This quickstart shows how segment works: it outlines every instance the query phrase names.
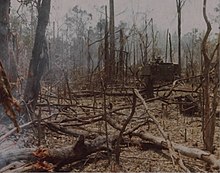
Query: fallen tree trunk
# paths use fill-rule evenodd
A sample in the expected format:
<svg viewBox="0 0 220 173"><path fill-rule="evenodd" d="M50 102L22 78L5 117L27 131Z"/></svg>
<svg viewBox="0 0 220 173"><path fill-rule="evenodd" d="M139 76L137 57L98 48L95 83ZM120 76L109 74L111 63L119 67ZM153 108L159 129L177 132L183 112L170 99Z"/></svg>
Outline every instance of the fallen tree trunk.
<svg viewBox="0 0 220 173"><path fill-rule="evenodd" d="M184 146L180 144L175 143L171 141L172 146L174 150L185 156L192 158L198 159L206 162L212 165L214 170L215 169L220 170L220 159L218 159L215 155L197 148L192 148ZM155 144L164 148L168 149L168 145L164 138L158 137L153 135L153 134L146 132L142 133L134 132L133 131L132 129L131 131L124 134L134 136L141 138L142 140L146 140L151 142ZM109 124L113 127L118 130L121 130L121 128L119 124L113 120L109 118L107 120Z"/></svg>
<svg viewBox="0 0 220 173"><path fill-rule="evenodd" d="M172 146L174 149L176 151L185 156L192 158L198 159L206 162L212 165L213 167L213 169L217 169L220 170L220 159L216 159L218 158L214 155L208 152L204 151L200 149L187 147L180 144L179 144L172 142ZM140 137L143 141L144 140L150 141L157 145L164 146L162 147L168 148L167 142L163 138L155 136L153 134L145 132L146 133L132 133L133 137L134 136Z"/></svg>
<svg viewBox="0 0 220 173"><path fill-rule="evenodd" d="M84 136L80 136L77 141L74 145L60 148L56 148L52 149L44 148L37 149L29 148L17 150L8 151L6 152L0 153L0 169L6 166L11 163L24 160L25 161L34 162L36 163L32 165L31 170L38 171L53 171L53 170L57 171L65 165L78 161L83 159L89 155L98 151L102 151L106 150L106 146L104 145L106 141L105 137L101 136L97 137L95 140L91 141L84 141ZM116 138L116 136L111 136L108 141L114 141Z"/></svg>
<svg viewBox="0 0 220 173"><path fill-rule="evenodd" d="M82 135L75 144L71 146L61 148L53 149L42 148L37 150L32 148L16 150L9 151L0 153L0 169L11 163L24 160L27 161L35 161L33 162L39 161L35 164L33 164L32 169L39 170L39 162L44 163L52 164L53 170L58 170L64 166L64 165L72 163L83 159L89 155L98 151L102 151L106 150L106 145L105 147L106 140L104 136L99 136L94 140L90 141L84 141L84 137ZM176 143L172 142L172 146L174 150L185 156L201 160L212 165L214 169L220 170L220 160L214 155L200 149L187 147ZM155 136L153 134L146 132L144 133L132 132L132 136L140 137L142 140L149 141L163 148L168 148L167 142L163 138ZM111 136L109 139L109 144L116 140L117 136ZM45 168L44 172L47 169Z"/></svg>
<svg viewBox="0 0 220 173"><path fill-rule="evenodd" d="M0 154L0 168L2 168L9 164L13 162L24 160L34 161L33 160L35 159L34 155L31 154L37 149L29 148L24 148L26 149L13 150L1 153Z"/></svg>

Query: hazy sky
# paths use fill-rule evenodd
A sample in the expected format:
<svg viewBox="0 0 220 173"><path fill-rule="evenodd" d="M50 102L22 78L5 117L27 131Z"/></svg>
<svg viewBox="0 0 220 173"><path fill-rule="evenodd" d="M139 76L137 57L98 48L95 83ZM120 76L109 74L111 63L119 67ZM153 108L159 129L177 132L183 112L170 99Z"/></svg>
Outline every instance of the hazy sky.
<svg viewBox="0 0 220 173"><path fill-rule="evenodd" d="M115 0L115 13L116 17L115 20L116 24L121 20L131 23L134 21L141 21L135 19L133 13L139 12L142 13L147 13L149 18L154 17L154 23L160 28L165 29L169 28L172 32L173 31L177 30L177 23L176 4L176 0ZM101 13L97 12L96 8L104 5L108 5L109 0L53 0L52 10L52 14L53 18L57 18L61 24L63 20L61 18L72 6L78 5L82 8L93 14L93 19L95 24L97 22ZM183 7L182 14L182 29L183 33L185 33L192 30L192 28L198 28L201 30L205 29L206 27L204 20L202 16L202 12L203 0L186 0L185 6ZM220 0L207 0L207 11L210 19L217 15L214 9L219 1L220 4ZM218 31L218 26L213 24L213 31L216 32ZM140 13L139 18L140 18Z"/></svg>
<svg viewBox="0 0 220 173"><path fill-rule="evenodd" d="M177 29L176 0L115 0L115 11L116 19L115 17L116 26L121 20L132 24L134 20L137 24L143 21L140 20L141 13L146 13L148 16L148 18L153 18L156 25L160 28L164 30L168 28L172 31L176 31ZM78 5L83 9L93 14L93 19L92 23L95 24L100 17L101 13L96 10L98 8L103 5L108 5L109 0L52 0L51 20L57 19L55 20L60 24L58 25L62 25L65 14L70 9L76 5ZM183 7L182 14L182 29L183 33L185 33L192 30L192 28L199 28L199 30L203 30L207 28L206 27L204 20L202 16L202 12L203 0L186 0L185 6ZM218 2L220 4L220 0L207 0L207 10L209 19L213 18L218 14L214 10ZM217 32L219 27L215 24L213 24L213 32ZM135 17L132 15L137 13L135 12L140 12L140 14ZM12 0L12 3L16 0Z"/></svg>

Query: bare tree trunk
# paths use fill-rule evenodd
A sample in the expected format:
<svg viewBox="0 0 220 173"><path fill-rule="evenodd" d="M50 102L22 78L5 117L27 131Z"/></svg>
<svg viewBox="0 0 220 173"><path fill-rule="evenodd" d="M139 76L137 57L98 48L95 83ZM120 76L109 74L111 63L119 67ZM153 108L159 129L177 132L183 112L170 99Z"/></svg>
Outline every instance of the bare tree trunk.
<svg viewBox="0 0 220 173"><path fill-rule="evenodd" d="M30 62L28 76L27 82L25 90L24 97L25 102L29 104L29 108L30 108L35 111L35 107L40 89L40 81L44 71L46 63L47 63L48 59L45 34L47 25L49 20L50 8L51 0L43 0L39 7L38 12L38 23L36 31L35 40L33 49L32 54L32 58Z"/></svg>
<svg viewBox="0 0 220 173"><path fill-rule="evenodd" d="M136 52L135 41L133 44L133 62L134 68L135 70L136 62ZM135 77L135 76L134 75L134 77Z"/></svg>
<svg viewBox="0 0 220 173"><path fill-rule="evenodd" d="M180 75L181 73L181 9L180 4L181 6L181 1L179 0L179 3L177 8L178 10L178 59L180 71Z"/></svg>
<svg viewBox="0 0 220 173"><path fill-rule="evenodd" d="M167 29L166 36L166 47L165 58L165 62L167 62L168 54L168 47L169 33L169 29Z"/></svg>
<svg viewBox="0 0 220 173"><path fill-rule="evenodd" d="M110 65L109 58L109 52L108 48L109 44L108 39L108 21L107 10L107 6L105 6L105 13L106 17L105 28L105 39L104 54L104 58L105 56L104 60L105 74L104 78L105 82L105 84L108 83L109 79L109 77L108 79L110 73L109 72Z"/></svg>
<svg viewBox="0 0 220 173"><path fill-rule="evenodd" d="M134 86L136 84L135 80L136 82L136 75L135 77L136 71L136 53L135 40L132 45L133 45L133 71L132 76L133 74L133 78ZM134 36L133 39L134 41Z"/></svg>
<svg viewBox="0 0 220 173"><path fill-rule="evenodd" d="M152 23L152 60L155 60L155 39L154 32L153 19L151 19Z"/></svg>
<svg viewBox="0 0 220 173"><path fill-rule="evenodd" d="M120 48L119 63L119 78L121 81L123 85L124 83L124 52L123 54L124 48L124 40L123 35L123 31L121 28L120 33Z"/></svg>
<svg viewBox="0 0 220 173"><path fill-rule="evenodd" d="M2 62L4 68L7 74L8 74L9 70L9 49L8 45L9 31L9 10L10 0L0 0L0 33L0 59Z"/></svg>
<svg viewBox="0 0 220 173"><path fill-rule="evenodd" d="M144 62L145 66L148 62L148 35L146 32L146 41L144 53L144 58L145 56Z"/></svg>
<svg viewBox="0 0 220 173"><path fill-rule="evenodd" d="M191 75L194 76L195 75L194 62L194 48L195 36L196 32L194 28L193 30L192 41L192 51L191 55L192 53L191 58Z"/></svg>
<svg viewBox="0 0 220 173"><path fill-rule="evenodd" d="M125 84L127 84L128 80L128 71L129 61L128 63L129 59L129 53L126 53L125 58ZM127 49L129 49L125 47L125 51L128 52Z"/></svg>
<svg viewBox="0 0 220 173"><path fill-rule="evenodd" d="M90 48L89 44L90 36L90 30L88 30L88 34L87 43L88 48L87 52L88 50L87 55L87 63L88 77L89 82L90 81L90 77L91 69L90 70L91 66L91 59Z"/></svg>
<svg viewBox="0 0 220 173"><path fill-rule="evenodd" d="M171 34L169 32L169 38L170 52L170 62L172 63L173 62L172 53L173 53L172 50L172 45Z"/></svg>
<svg viewBox="0 0 220 173"><path fill-rule="evenodd" d="M51 57L55 57L55 53L56 41L55 26L55 21L53 21L53 25L52 34L53 35L51 48L52 50L50 55ZM50 61L49 59L49 64L50 70L53 66L52 59Z"/></svg>
<svg viewBox="0 0 220 173"><path fill-rule="evenodd" d="M185 0L176 0L177 11L178 17L178 59L180 71L180 76L181 74L182 69L181 60L181 11L183 6L185 2Z"/></svg>
<svg viewBox="0 0 220 173"><path fill-rule="evenodd" d="M34 42L34 7L35 6L31 5L31 10L30 8L31 12L31 48L33 46Z"/></svg>
<svg viewBox="0 0 220 173"><path fill-rule="evenodd" d="M10 0L0 0L0 40L0 60L2 63L8 77L9 81L14 82L16 81L17 77L17 72L15 60L15 56L13 56L13 48L9 49L10 34L9 25L9 16L10 8L9 10L10 4Z"/></svg>
<svg viewBox="0 0 220 173"><path fill-rule="evenodd" d="M214 75L213 86L214 84L213 89L213 93L212 106L212 110L210 116L210 121L211 127L210 132L211 130L210 134L214 136L211 136L211 139L214 140L215 130L216 121L217 111L217 107L220 100L218 96L219 82L219 72L220 68L219 64L220 58L220 45L219 47L220 41L220 34L219 32L218 40L217 51L217 55L215 65ZM211 148L214 149L214 147Z"/></svg>
<svg viewBox="0 0 220 173"><path fill-rule="evenodd" d="M108 75L109 79L110 82L111 84L114 79L115 75L115 37L114 32L115 34L114 23L114 0L110 0L109 3L110 1L110 23L109 27L110 37L110 62L109 77Z"/></svg>
<svg viewBox="0 0 220 173"><path fill-rule="evenodd" d="M14 35L11 33L9 33L8 40L9 41L8 46L9 49L8 56L9 54L8 59L8 68L7 66L8 70L7 72L8 74L8 78L10 82L16 83L18 75L17 65L16 56L16 48L14 46ZM13 86L12 88L14 88Z"/></svg>
<svg viewBox="0 0 220 173"><path fill-rule="evenodd" d="M210 96L209 86L210 88L209 81L210 77L209 73L211 60L209 59L207 51L207 41L210 33L212 29L211 26L210 22L208 20L206 12L206 0L204 0L203 3L203 16L205 20L207 26L207 30L202 42L202 51L201 49L204 59L204 68L203 72L204 76L204 80L205 80L203 84L204 96L204 112L203 131L203 137L204 145L207 150L211 152L213 152L214 130L215 132L215 115L211 116L210 113L210 99L209 94Z"/></svg>

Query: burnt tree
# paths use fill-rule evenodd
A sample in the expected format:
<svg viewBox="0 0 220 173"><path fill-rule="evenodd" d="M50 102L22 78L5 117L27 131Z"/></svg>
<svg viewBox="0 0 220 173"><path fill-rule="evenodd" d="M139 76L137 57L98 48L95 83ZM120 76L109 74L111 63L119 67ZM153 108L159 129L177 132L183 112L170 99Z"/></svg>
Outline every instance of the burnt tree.
<svg viewBox="0 0 220 173"><path fill-rule="evenodd" d="M107 6L105 6L105 19L106 17L105 22L105 34L104 49L104 60L105 74L105 78L104 76L105 80L105 85L108 81L109 71L110 66L109 57L109 52L108 48L109 44L108 39L108 21L107 10Z"/></svg>
<svg viewBox="0 0 220 173"><path fill-rule="evenodd" d="M17 77L17 71L15 61L12 56L10 58L9 49L10 32L9 18L10 8L10 0L0 0L0 51L0 59L7 74L9 81L14 82L16 81Z"/></svg>
<svg viewBox="0 0 220 173"><path fill-rule="evenodd" d="M109 63L111 64L108 64L110 68L109 69L108 77L109 79L109 83L112 83L114 79L115 75L115 35L114 22L115 24L114 19L114 0L110 0L109 2L110 6L110 18L109 25L110 41L110 50Z"/></svg>
<svg viewBox="0 0 220 173"><path fill-rule="evenodd" d="M170 52L170 61L172 64L173 60L173 55L172 57L173 53L172 46L171 34L169 32L169 40L170 50L169 48Z"/></svg>
<svg viewBox="0 0 220 173"><path fill-rule="evenodd" d="M120 45L119 60L119 71L118 69L119 73L119 80L121 80L121 82L124 86L124 51L123 53L124 49L124 45L125 43L124 38L123 29L120 29Z"/></svg>
<svg viewBox="0 0 220 173"><path fill-rule="evenodd" d="M178 17L178 59L180 71L180 75L181 73L181 68L182 70L181 61L181 14L182 8L186 1L187 0L176 0L176 4Z"/></svg>
<svg viewBox="0 0 220 173"><path fill-rule="evenodd" d="M152 60L155 61L155 43L156 39L155 36L156 38L154 31L154 25L153 18L151 18L152 26L151 30L152 28Z"/></svg>
<svg viewBox="0 0 220 173"><path fill-rule="evenodd" d="M203 16L207 26L207 29L204 37L202 43L202 53L204 60L203 76L204 76L203 88L204 106L203 111L204 115L203 120L203 137L204 145L207 150L211 152L213 152L214 133L215 131L215 122L216 116L215 114L211 114L210 103L210 73L209 73L211 66L212 57L209 57L208 52L208 48L207 44L208 38L210 34L212 29L211 24L208 19L206 12L206 0L204 0L203 3ZM214 54L215 50L213 53Z"/></svg>
<svg viewBox="0 0 220 173"><path fill-rule="evenodd" d="M24 99L27 104L28 102L28 106L32 111L35 110L35 106L37 102L38 96L40 89L40 81L46 66L48 60L47 49L46 40L45 35L46 29L49 19L50 8L51 0L39 0L38 3L38 22L37 26L36 31L34 46L32 52L32 57L30 61L27 82L24 95Z"/></svg>
<svg viewBox="0 0 220 173"><path fill-rule="evenodd" d="M8 44L9 26L9 12L10 0L0 0L0 51L0 59L2 62L3 66L7 73L8 73L9 67L8 65L9 61L9 49Z"/></svg>

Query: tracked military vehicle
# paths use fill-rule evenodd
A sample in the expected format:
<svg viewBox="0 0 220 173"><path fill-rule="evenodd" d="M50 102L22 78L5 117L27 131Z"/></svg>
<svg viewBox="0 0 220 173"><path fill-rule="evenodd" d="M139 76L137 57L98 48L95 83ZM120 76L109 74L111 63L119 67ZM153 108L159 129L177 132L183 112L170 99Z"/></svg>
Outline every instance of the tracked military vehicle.
<svg viewBox="0 0 220 173"><path fill-rule="evenodd" d="M178 64L170 63L165 63L160 59L162 58L157 58L156 60L148 64L146 64L142 70L141 77L142 80L145 84L148 98L149 97L153 97L153 86L157 84L168 83L173 82L174 80L179 78L180 74L180 69Z"/></svg>

